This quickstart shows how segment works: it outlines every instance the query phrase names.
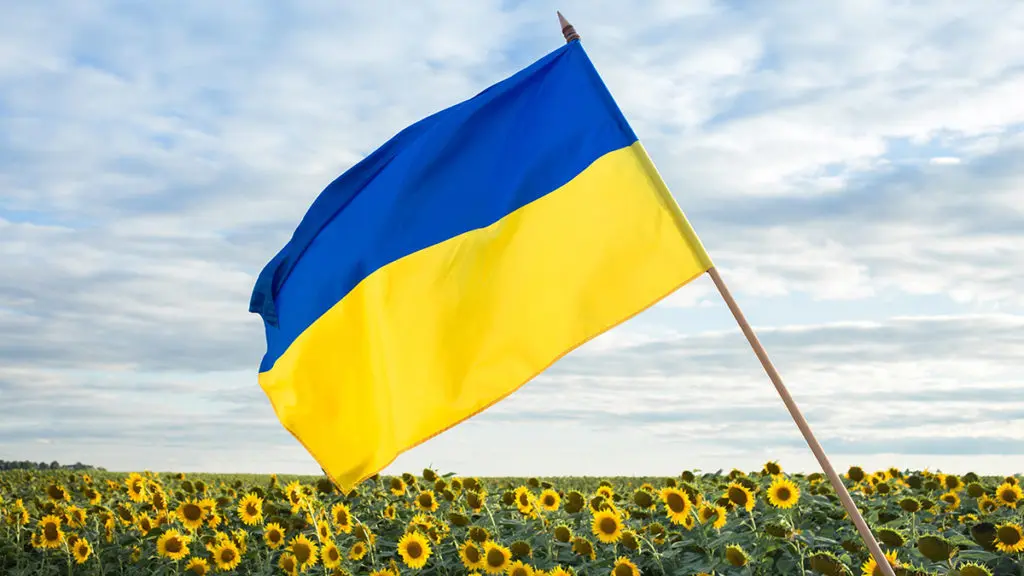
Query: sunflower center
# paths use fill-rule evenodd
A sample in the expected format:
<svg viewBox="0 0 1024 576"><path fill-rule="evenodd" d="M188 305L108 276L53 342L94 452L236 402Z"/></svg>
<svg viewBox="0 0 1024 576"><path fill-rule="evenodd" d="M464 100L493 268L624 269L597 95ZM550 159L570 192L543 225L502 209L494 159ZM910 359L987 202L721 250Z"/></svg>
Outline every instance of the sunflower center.
<svg viewBox="0 0 1024 576"><path fill-rule="evenodd" d="M528 576L528 572L525 568L521 566L517 566L515 569L509 572L509 576Z"/></svg>
<svg viewBox="0 0 1024 576"><path fill-rule="evenodd" d="M276 530L272 530L272 531L268 533L268 540L273 543L276 543L280 541L282 537L281 533Z"/></svg>
<svg viewBox="0 0 1024 576"><path fill-rule="evenodd" d="M247 505L245 509L247 514L251 516L256 516L257 512L255 505L251 503L247 504Z"/></svg>
<svg viewBox="0 0 1024 576"><path fill-rule="evenodd" d="M421 494L418 498L419 504L424 507L429 507L432 503L432 497L428 494Z"/></svg>
<svg viewBox="0 0 1024 576"><path fill-rule="evenodd" d="M619 564L614 568L613 573L614 576L632 576L632 569L628 565L624 564Z"/></svg>
<svg viewBox="0 0 1024 576"><path fill-rule="evenodd" d="M786 487L781 487L777 489L776 497L781 501L788 501L791 497L791 491Z"/></svg>
<svg viewBox="0 0 1024 576"><path fill-rule="evenodd" d="M465 552L466 557L470 563L475 563L479 562L480 558L480 553L478 549L474 546L471 545L466 547Z"/></svg>
<svg viewBox="0 0 1024 576"><path fill-rule="evenodd" d="M202 508L197 505L192 503L188 503L183 506L182 513L185 518L190 521L197 521L201 518L202 514Z"/></svg>
<svg viewBox="0 0 1024 576"><path fill-rule="evenodd" d="M682 513L685 509L685 501L681 494L674 493L669 493L666 499L667 506L675 513Z"/></svg>
<svg viewBox="0 0 1024 576"><path fill-rule="evenodd" d="M338 510L335 516L335 521L337 525L343 526L347 525L348 521L348 515L346 511L342 510Z"/></svg>
<svg viewBox="0 0 1024 576"><path fill-rule="evenodd" d="M56 540L58 535L58 530L56 524L52 522L45 524L43 532L47 540Z"/></svg>
<svg viewBox="0 0 1024 576"><path fill-rule="evenodd" d="M731 488L729 491L729 498L735 503L739 505L745 505L747 501L747 497L745 492L739 488Z"/></svg>
<svg viewBox="0 0 1024 576"><path fill-rule="evenodd" d="M418 558L422 555L423 551L422 546L418 542L412 541L407 546L406 551L409 557L414 559Z"/></svg>
<svg viewBox="0 0 1024 576"><path fill-rule="evenodd" d="M220 554L220 558L223 563L228 563L233 562L236 556L234 550L230 548L224 548Z"/></svg>
<svg viewBox="0 0 1024 576"><path fill-rule="evenodd" d="M519 498L519 502L521 506L526 506L530 503L526 494L520 494Z"/></svg>
<svg viewBox="0 0 1024 576"><path fill-rule="evenodd" d="M297 561L301 564L306 562L309 558L311 554L311 549L305 543L299 542L294 545L293 549L293 553Z"/></svg>
<svg viewBox="0 0 1024 576"><path fill-rule="evenodd" d="M1014 491L1008 489L1000 492L1000 497L1004 502L1008 503L1012 503L1016 501L1017 497Z"/></svg>
<svg viewBox="0 0 1024 576"><path fill-rule="evenodd" d="M554 498L550 495L545 495L544 499L543 501L545 506L549 506L549 507L554 505Z"/></svg>
<svg viewBox="0 0 1024 576"><path fill-rule="evenodd" d="M486 559L489 566L496 568L503 566L505 562L505 557L502 551L498 550L492 550L487 553Z"/></svg>
<svg viewBox="0 0 1024 576"><path fill-rule="evenodd" d="M600 531L605 534L614 534L618 528L617 523L614 518L606 517L601 519L599 526Z"/></svg>
<svg viewBox="0 0 1024 576"><path fill-rule="evenodd" d="M181 552L182 548L182 542L176 537L171 537L166 541L165 548L169 554L175 554Z"/></svg>
<svg viewBox="0 0 1024 576"><path fill-rule="evenodd" d="M328 551L328 555L330 559L332 562L337 560L340 559L340 555L337 549L332 547Z"/></svg>
<svg viewBox="0 0 1024 576"><path fill-rule="evenodd" d="M1022 534L1015 527L1009 526L1004 526L997 531L997 536L1002 543L1009 546L1013 546L1020 542L1022 538Z"/></svg>

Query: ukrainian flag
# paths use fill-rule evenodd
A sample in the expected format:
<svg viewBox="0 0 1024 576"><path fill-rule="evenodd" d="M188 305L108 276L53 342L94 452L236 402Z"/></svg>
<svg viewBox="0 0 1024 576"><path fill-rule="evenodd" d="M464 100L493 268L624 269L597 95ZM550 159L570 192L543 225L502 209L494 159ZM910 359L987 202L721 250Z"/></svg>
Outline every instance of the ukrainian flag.
<svg viewBox="0 0 1024 576"><path fill-rule="evenodd" d="M302 443L333 481L345 491L386 467L400 454L499 402L572 350L644 310L709 269L713 264L579 42L571 42L472 98L412 124L330 184L313 203L289 242L259 274L249 308L264 318L268 348L259 370L259 381L283 426Z"/></svg>

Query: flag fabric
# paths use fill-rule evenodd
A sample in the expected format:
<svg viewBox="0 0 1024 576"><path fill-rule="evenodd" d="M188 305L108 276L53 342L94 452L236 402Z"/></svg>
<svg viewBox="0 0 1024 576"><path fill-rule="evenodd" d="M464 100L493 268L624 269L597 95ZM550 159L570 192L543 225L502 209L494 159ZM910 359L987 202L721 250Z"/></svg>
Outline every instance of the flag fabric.
<svg viewBox="0 0 1024 576"><path fill-rule="evenodd" d="M263 317L267 346L257 377L283 426L293 434L336 484L345 491L388 466L397 456L504 399L572 350L639 313L708 270L713 263L579 42L570 42L472 98L413 123L327 186L312 204L289 241L258 275L249 308Z"/></svg>

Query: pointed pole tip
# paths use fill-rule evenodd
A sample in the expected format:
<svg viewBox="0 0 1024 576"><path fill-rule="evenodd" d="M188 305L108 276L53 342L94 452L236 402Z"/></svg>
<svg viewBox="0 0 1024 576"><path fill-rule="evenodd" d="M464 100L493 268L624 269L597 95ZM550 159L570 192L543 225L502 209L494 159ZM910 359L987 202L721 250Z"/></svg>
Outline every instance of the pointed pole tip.
<svg viewBox="0 0 1024 576"><path fill-rule="evenodd" d="M556 11L563 35L567 43L571 42L575 40L577 41L581 38L573 26L565 18L560 11Z"/></svg>

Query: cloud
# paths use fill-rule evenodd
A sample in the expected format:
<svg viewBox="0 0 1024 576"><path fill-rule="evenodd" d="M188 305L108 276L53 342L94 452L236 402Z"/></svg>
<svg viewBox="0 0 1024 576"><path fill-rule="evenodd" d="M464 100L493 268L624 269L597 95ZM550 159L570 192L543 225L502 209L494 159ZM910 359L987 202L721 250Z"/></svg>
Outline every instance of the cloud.
<svg viewBox="0 0 1024 576"><path fill-rule="evenodd" d="M622 435L645 447L636 454L637 444L616 444L602 449L603 459L632 461L638 468L621 473L670 473L691 461L713 463L716 455L729 458L718 465L755 467L777 453L803 469L813 468L810 454L791 417L738 330L661 338L646 342L627 342L574 352L505 401L400 458L396 465L408 470L433 465L462 473L509 474L505 459L474 456L519 438L534 457L529 466L549 474L572 474L597 464L585 462L586 447ZM866 454L933 455L940 466L945 455L991 456L986 469L994 470L999 456L1017 454L1024 435L1024 398L1015 382L1024 358L1024 316L1001 315L942 318L904 318L881 323L855 323L763 329L759 334L800 408L828 453L847 459ZM126 455L111 456L101 446L158 446L162 455L193 449L200 461L213 453L224 454L223 467L264 446L287 460L291 469L316 472L316 466L278 424L249 372L211 373L202 377L174 374L144 377L128 370L84 373L47 369L6 369L0 372L0 396L10 416L0 425L5 451L27 459L41 448L32 441L47 441L64 453L90 452L111 462L126 462ZM176 463L150 453L143 458L153 468L168 469Z"/></svg>
<svg viewBox="0 0 1024 576"><path fill-rule="evenodd" d="M541 1L508 2L238 4L112 5L10 6L0 27L0 431L4 453L35 459L87 460L118 467L256 469L265 448L270 466L317 471L295 441L279 426L254 377L264 346L261 321L246 310L256 273L289 236L310 202L333 178L407 124L483 90L561 43L552 8ZM1021 419L1017 379L1024 286L1024 166L1024 100L1023 5L1012 1L897 6L877 1L769 4L660 0L634 4L568 1L561 7L583 37L585 47L758 330L827 449L868 462L916 454L960 465L989 465L969 454L1015 454ZM432 459L458 469L590 472L622 466L676 471L678 460L728 467L784 452L810 466L803 441L709 282L701 278L628 324L595 340L501 405L397 462L417 466ZM757 318L783 318L780 309L803 311L797 326L762 325ZM496 455L474 462L467 452L491 445ZM610 462L593 461L603 446Z"/></svg>

